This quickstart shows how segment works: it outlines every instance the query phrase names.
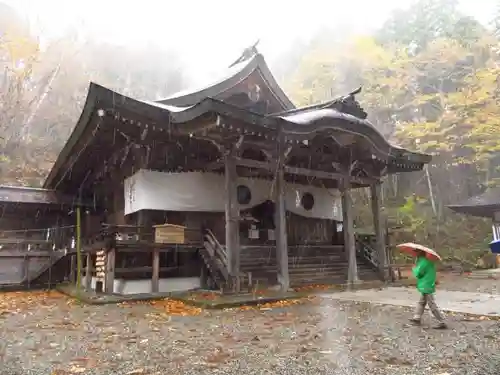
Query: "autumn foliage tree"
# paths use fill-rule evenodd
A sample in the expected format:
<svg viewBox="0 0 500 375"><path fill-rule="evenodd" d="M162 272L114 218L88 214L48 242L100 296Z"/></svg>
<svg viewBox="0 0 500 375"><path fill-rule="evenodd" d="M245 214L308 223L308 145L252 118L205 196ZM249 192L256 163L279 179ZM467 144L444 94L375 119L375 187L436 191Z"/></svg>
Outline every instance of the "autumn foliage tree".
<svg viewBox="0 0 500 375"><path fill-rule="evenodd" d="M473 246L482 246L490 224L452 214L445 206L482 192L486 185L496 184L498 179L500 136L498 129L500 118L498 75L499 71L499 39L475 20L460 13L455 0L420 0L407 10L396 12L375 35L344 41L342 45L326 41L323 35L313 42L298 67L290 88L294 99L301 104L308 104L327 100L336 95L343 95L358 86L364 86L360 99L367 110L371 121L394 143L433 155L433 162L420 174L403 175L389 178L385 185L386 208L393 225L407 227L406 239L419 240L436 246L457 248ZM364 207L363 197L359 197L360 203L358 223L366 224L366 219L370 216Z"/></svg>
<svg viewBox="0 0 500 375"><path fill-rule="evenodd" d="M157 46L147 45L127 48L82 38L70 33L57 40L49 40L41 47L37 35L32 34L29 25L10 8L0 2L0 137L0 183L40 186L76 123L84 103L90 81L94 81L130 96L151 100L170 94L182 88L183 77L180 63L170 52Z"/></svg>

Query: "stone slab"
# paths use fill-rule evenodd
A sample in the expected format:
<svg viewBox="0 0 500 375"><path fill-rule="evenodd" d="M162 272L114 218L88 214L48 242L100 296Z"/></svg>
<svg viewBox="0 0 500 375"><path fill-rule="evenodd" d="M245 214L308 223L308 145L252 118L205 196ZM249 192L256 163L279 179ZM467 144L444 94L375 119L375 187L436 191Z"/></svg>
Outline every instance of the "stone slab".
<svg viewBox="0 0 500 375"><path fill-rule="evenodd" d="M500 317L500 295L495 295L483 293L475 293L455 291L439 290L436 293L436 300L440 308L444 311L454 312L467 314L491 316ZM362 290L343 292L331 294L322 294L321 297L339 300L351 301L400 306L414 307L419 299L419 293L415 288L395 287L389 287L381 289Z"/></svg>

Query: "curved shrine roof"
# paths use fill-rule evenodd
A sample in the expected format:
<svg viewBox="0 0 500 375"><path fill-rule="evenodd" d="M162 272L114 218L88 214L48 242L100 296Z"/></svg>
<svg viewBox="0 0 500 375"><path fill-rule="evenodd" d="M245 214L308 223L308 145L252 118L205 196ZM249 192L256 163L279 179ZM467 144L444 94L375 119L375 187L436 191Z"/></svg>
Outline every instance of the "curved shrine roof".
<svg viewBox="0 0 500 375"><path fill-rule="evenodd" d="M190 134L206 130L207 118L211 119L211 126L224 127L224 124L215 123L215 119L223 119L230 131L248 132L262 136L263 140L274 142L278 133L283 132L288 143L304 142L319 136L335 140L339 137L354 136L361 139L364 147L373 153L367 157L379 160L388 166L387 173L418 170L431 160L431 156L410 151L390 144L380 132L366 119L367 115L354 97L361 89L326 103L300 108L296 108L273 78L262 56L258 52L250 56L243 56L228 70L227 74L213 84L197 90L181 92L160 101L143 101L125 96L94 83L90 84L88 95L81 115L71 135L57 159L44 184L45 188L56 189L62 180L71 180L73 185L77 185L85 179L77 173L69 173L78 163L80 169L85 169L85 165L102 162L102 158L95 155L99 152L110 152L109 138L118 131L124 134L128 131L140 141L143 131L140 127L153 128L170 138L174 134ZM224 101L224 93L245 80L255 71L259 72L272 94L281 104L282 112L267 114L260 114ZM89 160L78 161L86 156ZM106 120L107 115L115 120ZM85 151L85 156L80 155Z"/></svg>
<svg viewBox="0 0 500 375"><path fill-rule="evenodd" d="M156 103L182 107L191 106L197 104L208 97L218 99L220 95L231 89L251 75L255 70L259 73L274 96L281 105L283 110L295 109L294 105L276 81L263 57L260 53L257 53L248 58L236 63L228 68L217 78L208 84L199 88L184 90L174 94L166 98L156 101Z"/></svg>
<svg viewBox="0 0 500 375"><path fill-rule="evenodd" d="M140 126L148 123L165 130L170 134L180 131L185 127L192 127L204 117L208 115L221 116L231 121L236 121L263 134L276 134L280 128L290 140L300 141L310 139L317 135L334 138L333 133L353 134L363 138L373 145L373 157L402 170L418 170L432 159L429 155L416 153L391 145L370 122L350 114L333 109L331 105L321 108L309 108L271 115L260 115L211 98L206 98L193 106L179 107L160 103L137 100L117 93L104 87L91 83L88 96L81 116L74 130L59 156L44 185L45 188L56 189L60 180L64 178L73 167L80 155L79 147L89 148L94 142L97 151L110 146L99 142L99 132L109 131L111 125L102 121L102 117L106 115L115 116L122 111L130 114L138 120L126 121L127 125L120 122L116 126ZM77 146L84 134L93 134L89 144Z"/></svg>
<svg viewBox="0 0 500 375"><path fill-rule="evenodd" d="M400 147L392 145L375 127L371 122L348 113L341 112L333 108L326 107L315 109L295 112L278 116L286 121L283 125L283 130L285 134L306 135L313 133L328 132L336 131L362 137L370 143L375 149L379 151L379 158L383 158L383 155L397 159L412 161L416 163L428 163L432 159L429 155L413 152ZM335 135L331 136L335 139Z"/></svg>
<svg viewBox="0 0 500 375"><path fill-rule="evenodd" d="M455 212L478 217L493 218L495 212L500 211L500 188L491 188L482 194L472 197L458 204L452 205L448 205L448 207Z"/></svg>

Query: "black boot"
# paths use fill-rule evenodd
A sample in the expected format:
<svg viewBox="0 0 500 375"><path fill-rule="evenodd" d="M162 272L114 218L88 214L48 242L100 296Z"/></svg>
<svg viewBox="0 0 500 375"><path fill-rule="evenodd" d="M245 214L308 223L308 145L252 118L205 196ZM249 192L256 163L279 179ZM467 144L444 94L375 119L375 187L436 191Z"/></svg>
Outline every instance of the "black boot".
<svg viewBox="0 0 500 375"><path fill-rule="evenodd" d="M437 329L446 329L448 328L446 324L447 323L441 322L439 323L432 328Z"/></svg>
<svg viewBox="0 0 500 375"><path fill-rule="evenodd" d="M414 325L421 325L421 320L417 318L412 318L408 320L410 321L410 323Z"/></svg>

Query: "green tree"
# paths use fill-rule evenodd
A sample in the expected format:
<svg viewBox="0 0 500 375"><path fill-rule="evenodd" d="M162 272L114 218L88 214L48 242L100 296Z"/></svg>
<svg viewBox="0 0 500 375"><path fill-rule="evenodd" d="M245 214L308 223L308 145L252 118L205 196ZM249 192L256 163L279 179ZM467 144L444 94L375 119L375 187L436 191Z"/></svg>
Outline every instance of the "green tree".
<svg viewBox="0 0 500 375"><path fill-rule="evenodd" d="M429 43L431 43L437 39L444 38L452 39L461 43L469 43L480 37L485 28L477 21L470 17L463 15L458 9L458 0L419 0L414 3L407 9L395 11L376 34L376 38L380 43L385 45L395 43L410 48L411 52L416 54L425 49Z"/></svg>
<svg viewBox="0 0 500 375"><path fill-rule="evenodd" d="M421 174L393 176L385 183L386 208L392 223L411 229L400 239L416 240L442 247L449 243L464 243L474 237L465 230L466 221L446 212L444 207L476 193L480 182L484 179L484 164L490 164L500 143L494 131L498 115L494 104L498 96L496 90L496 63L495 44L488 34L459 37L457 32L454 36L429 39L416 51L407 44L393 42L381 45L375 38L366 37L345 43L341 46L327 43L318 44L305 55L293 81L296 90L290 90L295 99L303 105L331 99L334 94L344 94L358 85L364 86L360 100L368 111L370 120L397 144L434 155L433 163ZM409 205L408 197L419 197ZM481 237L486 232L479 231Z"/></svg>

